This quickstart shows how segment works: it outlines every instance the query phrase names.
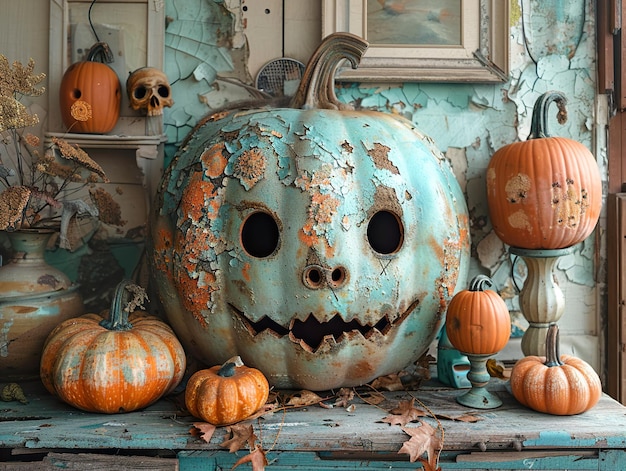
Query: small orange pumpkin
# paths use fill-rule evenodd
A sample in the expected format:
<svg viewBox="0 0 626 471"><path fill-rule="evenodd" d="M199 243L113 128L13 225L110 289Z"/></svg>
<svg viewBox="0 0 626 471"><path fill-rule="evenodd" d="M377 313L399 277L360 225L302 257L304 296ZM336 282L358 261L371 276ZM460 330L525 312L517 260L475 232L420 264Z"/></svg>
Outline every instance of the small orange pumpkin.
<svg viewBox="0 0 626 471"><path fill-rule="evenodd" d="M82 410L107 413L129 412L149 405L174 389L182 379L186 364L185 354L180 343L169 326L159 319L142 311L133 311L130 315L122 306L122 299L131 282L127 280L117 286L108 317L92 313L62 322L48 336L43 349L40 370L41 379L47 390L69 404Z"/></svg>
<svg viewBox="0 0 626 471"><path fill-rule="evenodd" d="M558 325L550 324L546 339L546 357L528 356L517 361L511 372L510 385L513 396L522 404L536 411L556 415L575 415L591 409L601 397L602 389L600 378L590 365L581 359L573 356L559 354Z"/></svg>
<svg viewBox="0 0 626 471"><path fill-rule="evenodd" d="M485 289L493 284L490 278L484 275L478 275L472 279L468 290L464 290L455 294L448 306L446 322L446 332L452 345L462 353L480 355L491 355L496 353L504 347L510 338L510 317L508 309L504 301L495 291Z"/></svg>
<svg viewBox="0 0 626 471"><path fill-rule="evenodd" d="M185 395L185 403L188 410L192 415L216 426L232 424L246 419L260 409L266 402L269 396L269 385L268 381L262 372L256 369L245 366L238 356L221 365L198 371L192 375L187 384Z"/></svg>
<svg viewBox="0 0 626 471"><path fill-rule="evenodd" d="M584 145L572 139L549 136L547 129L547 111L550 104L556 102L559 109L558 117L560 122L566 121L565 98L560 92L551 91L543 94L537 101L534 108L530 134L527 141L509 144L495 152L487 168L487 199L490 216L494 231L501 240L510 246L529 249L555 249L566 248L581 242L591 234L598 220L602 204L602 189L600 173L594 157Z"/></svg>
<svg viewBox="0 0 626 471"><path fill-rule="evenodd" d="M59 96L59 102L62 119L69 132L80 133L107 133L114 128L120 115L121 93L121 85L117 74L106 63L97 61L96 59L111 62L113 57L106 43L97 43L91 48L85 61L76 62L68 67L61 80Z"/></svg>

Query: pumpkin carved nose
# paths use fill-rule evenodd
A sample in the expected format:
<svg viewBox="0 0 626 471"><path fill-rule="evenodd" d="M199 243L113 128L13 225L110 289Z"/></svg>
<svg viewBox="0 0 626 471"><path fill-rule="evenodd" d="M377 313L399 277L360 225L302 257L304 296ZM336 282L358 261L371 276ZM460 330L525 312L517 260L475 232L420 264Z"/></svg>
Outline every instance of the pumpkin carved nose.
<svg viewBox="0 0 626 471"><path fill-rule="evenodd" d="M309 289L321 289L326 287L333 289L338 288L344 285L347 279L347 271L344 267L340 266L332 268L328 268L316 264L312 265L308 265L303 272L303 282Z"/></svg>

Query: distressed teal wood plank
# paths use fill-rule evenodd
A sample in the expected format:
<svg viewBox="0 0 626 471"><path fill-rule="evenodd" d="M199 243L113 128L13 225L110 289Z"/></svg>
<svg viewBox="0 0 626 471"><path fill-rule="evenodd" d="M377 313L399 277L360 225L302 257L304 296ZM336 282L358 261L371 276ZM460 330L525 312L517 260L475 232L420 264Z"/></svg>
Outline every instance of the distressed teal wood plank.
<svg viewBox="0 0 626 471"><path fill-rule="evenodd" d="M323 453L295 452L274 453L270 452L267 456L270 470L276 471L300 469L310 471L348 471L371 470L419 470L419 463L412 463L400 456L371 454L352 459L334 459L331 455ZM517 459L508 459L498 458L498 453L486 453L483 460L476 459L470 462L465 461L455 462L455 456L444 453L438 464L445 470L518 470L522 469L543 470L599 470L598 455L568 454L549 456L532 456L520 453L521 457ZM180 471L196 471L230 469L237 461L245 456L247 452L240 452L236 454L213 452L192 451L178 453ZM613 468L614 471L624 468ZM502 455L511 456L507 452Z"/></svg>
<svg viewBox="0 0 626 471"><path fill-rule="evenodd" d="M411 463L407 460L379 459L375 456L364 457L360 459L346 460L324 459L315 453L307 452L284 452L280 453L267 453L268 471L292 471L296 469L311 471L336 471L385 470L393 469L413 471L420 468L417 463ZM211 452L182 452L178 455L180 471L205 471L229 469L240 459L245 456L246 452L234 454Z"/></svg>
<svg viewBox="0 0 626 471"><path fill-rule="evenodd" d="M339 463L344 462L347 470L357 460L393 463L394 469L403 469L399 463L408 463L406 455L398 455L398 451L409 437L399 426L391 426L381 420L402 400L417 398L436 414L445 430L444 454L442 459L450 469L482 469L468 462L489 462L496 453L501 463L509 459L509 466L519 466L529 457L523 453L541 453L558 450L559 456L539 456L531 469L549 469L559 463L571 462L566 469L599 469L603 471L626 470L626 459L622 450L626 450L626 408L605 395L590 412L572 417L556 417L537 413L520 406L502 385L494 384L492 388L503 401L503 407L489 411L468 409L456 403L455 397L463 391L430 386L418 391L385 393L386 401L377 407L368 405L356 398L354 411L337 408L327 409L315 406L269 415L257 421L249 421L271 460L280 455L282 461L295 452L312 453L330 469L340 469ZM147 409L133 413L112 415L85 413L60 402L37 384L24 384L30 404L0 403L0 448L43 450L90 450L109 449L132 450L160 450L209 452L228 456L227 461L243 455L231 455L220 446L226 436L225 428L218 428L208 444L188 432L196 419L182 414L180 396L174 400L162 400ZM444 417L457 417L470 413L481 419L475 423L453 421ZM422 419L436 427L438 423L430 417Z"/></svg>
<svg viewBox="0 0 626 471"><path fill-rule="evenodd" d="M601 450L599 454L599 471L607 471L626 470L626 452L623 450Z"/></svg>

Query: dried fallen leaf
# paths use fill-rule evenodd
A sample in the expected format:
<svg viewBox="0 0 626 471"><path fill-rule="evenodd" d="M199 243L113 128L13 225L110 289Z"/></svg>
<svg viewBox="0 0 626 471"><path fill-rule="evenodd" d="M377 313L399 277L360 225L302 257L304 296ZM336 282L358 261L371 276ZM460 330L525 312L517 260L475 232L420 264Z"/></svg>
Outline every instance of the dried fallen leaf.
<svg viewBox="0 0 626 471"><path fill-rule="evenodd" d="M399 425L403 426L414 421L419 421L419 417L427 416L427 413L421 409L415 408L414 403L415 399L413 399L400 401L397 407L391 410L389 415L382 419L382 422L388 423L391 425Z"/></svg>
<svg viewBox="0 0 626 471"><path fill-rule="evenodd" d="M262 406L259 410L250 416L245 419L246 421L248 420L252 420L273 412L276 408L276 404L274 404L266 403L266 404Z"/></svg>
<svg viewBox="0 0 626 471"><path fill-rule="evenodd" d="M20 385L16 383L9 383L2 387L0 391L0 399L7 402L14 401L18 401L23 404L29 403Z"/></svg>
<svg viewBox="0 0 626 471"><path fill-rule="evenodd" d="M404 442L402 447L398 453L404 453L409 454L410 461L414 462L420 459L426 453L427 461L433 471L437 469L438 451L442 448L442 443L437 430L424 421L419 427L402 427L402 430L412 438Z"/></svg>
<svg viewBox="0 0 626 471"><path fill-rule="evenodd" d="M507 380L510 378L510 373L508 376L504 366L496 361L494 358L490 358L487 362L486 367L488 372L491 377Z"/></svg>
<svg viewBox="0 0 626 471"><path fill-rule="evenodd" d="M274 389L271 389L269 393L268 399L265 404L271 404L278 403L280 398L280 393Z"/></svg>
<svg viewBox="0 0 626 471"><path fill-rule="evenodd" d="M372 405L376 405L380 404L386 400L385 396L381 393L376 391L371 393L361 395L360 398L365 402L368 404Z"/></svg>
<svg viewBox="0 0 626 471"><path fill-rule="evenodd" d="M470 414L465 414L457 417L453 417L452 420L468 423L474 423L484 419L482 419L482 417Z"/></svg>
<svg viewBox="0 0 626 471"><path fill-rule="evenodd" d="M342 407L346 408L350 406L350 401L354 400L354 393L353 389L349 388L341 388L338 393L336 401L334 405L337 407Z"/></svg>
<svg viewBox="0 0 626 471"><path fill-rule="evenodd" d="M431 465L426 459L422 458L418 458L417 462L418 461L422 464L423 468L423 471L442 471L442 467L434 467L437 465Z"/></svg>
<svg viewBox="0 0 626 471"><path fill-rule="evenodd" d="M224 448L228 448L231 453L238 451L248 442L250 449L255 446L256 437L254 433L252 425L240 424L236 424L226 427L226 432L230 434L231 436L223 441L220 446Z"/></svg>
<svg viewBox="0 0 626 471"><path fill-rule="evenodd" d="M216 430L216 426L205 422L194 422L192 427L189 431L190 434L203 440L204 442L209 443L215 430Z"/></svg>
<svg viewBox="0 0 626 471"><path fill-rule="evenodd" d="M401 372L397 374L402 384L404 390L413 390L411 391L419 390L424 380L423 376L417 371L412 373L408 372Z"/></svg>
<svg viewBox="0 0 626 471"><path fill-rule="evenodd" d="M264 471L265 467L268 463L264 449L263 451L261 447L257 446L253 451L239 459L233 466L230 470L237 468L241 464L246 463L250 463L253 471Z"/></svg>
<svg viewBox="0 0 626 471"><path fill-rule="evenodd" d="M426 352L417 360L416 365L418 368L427 370L429 371L428 376L429 379L430 377L430 367L431 363L436 362L436 358L427 352Z"/></svg>
<svg viewBox="0 0 626 471"><path fill-rule="evenodd" d="M287 403L287 405L298 407L302 407L320 403L324 399L311 391L306 390L302 390L291 397Z"/></svg>
<svg viewBox="0 0 626 471"><path fill-rule="evenodd" d="M382 376L376 379L371 383L371 387L376 390L399 391L404 390L405 388L398 374L389 374L391 375Z"/></svg>
<svg viewBox="0 0 626 471"><path fill-rule="evenodd" d="M483 420L483 418L479 416L472 414L463 414L456 416L442 414L438 414L437 417L439 419L443 419L468 423L474 423Z"/></svg>

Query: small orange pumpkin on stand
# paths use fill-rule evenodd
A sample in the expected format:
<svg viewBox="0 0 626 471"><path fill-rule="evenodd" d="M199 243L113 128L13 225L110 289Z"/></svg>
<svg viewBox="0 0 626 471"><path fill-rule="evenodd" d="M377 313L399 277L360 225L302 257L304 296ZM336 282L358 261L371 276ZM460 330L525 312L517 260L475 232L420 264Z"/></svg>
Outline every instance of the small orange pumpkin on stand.
<svg viewBox="0 0 626 471"><path fill-rule="evenodd" d="M566 98L561 92L549 91L540 96L534 107L530 134L525 142L515 142L498 149L492 157L487 169L487 199L491 221L496 235L504 242L513 247L528 249L561 249L577 244L589 236L595 227L601 212L602 202L602 186L599 168L593 155L585 145L569 138L552 136L547 131L547 112L550 104L556 101L559 111L557 117L560 123L566 122Z"/></svg>
<svg viewBox="0 0 626 471"><path fill-rule="evenodd" d="M484 275L478 275L471 280L469 289L458 292L452 299L449 304L446 317L446 333L453 346L470 359L470 370L467 376L472 385L471 389L457 398L458 403L470 407L485 409L498 407L503 403L498 397L486 389L490 376L486 369L487 360L503 348L510 338L510 317L508 309L504 301L495 291L486 289L492 285L491 279Z"/></svg>
<svg viewBox="0 0 626 471"><path fill-rule="evenodd" d="M126 279L117 286L108 316L90 313L61 323L50 333L44 345L40 370L41 379L47 390L72 406L86 411L108 413L128 412L146 407L174 389L181 381L185 372L186 360L183 348L170 327L158 318L141 311L134 311L129 314L122 301L133 283Z"/></svg>
<svg viewBox="0 0 626 471"><path fill-rule="evenodd" d="M527 356L517 361L511 372L510 381L511 392L520 403L536 411L556 415L573 415L582 413L592 408L600 399L602 392L602 386L599 376L590 365L581 359L570 355L559 355L559 349L558 326L554 322L548 329L546 340L546 356Z"/></svg>
<svg viewBox="0 0 626 471"><path fill-rule="evenodd" d="M538 98L534 106L530 133L527 140L506 145L496 151L489 162L486 174L487 201L494 232L509 247L509 253L523 258L529 272L520 294L521 311L529 324L522 338L522 350L525 355L543 355L548 324L559 320L564 311L565 299L551 271L561 257L570 254L573 246L585 240L594 230L602 210L602 182L595 156L581 143L569 138L553 136L548 132L548 109L553 102L558 106L557 120L561 125L567 121L566 97L559 91L547 91Z"/></svg>
<svg viewBox="0 0 626 471"><path fill-rule="evenodd" d="M236 356L223 364L195 372L189 379L185 393L185 403L188 410L192 415L216 426L229 425L246 419L259 410L266 402L269 396L269 382L260 370L245 366L240 357Z"/></svg>
<svg viewBox="0 0 626 471"><path fill-rule="evenodd" d="M115 71L104 62L113 62L113 56L107 44L100 42L92 46L85 61L76 62L68 67L62 78L59 93L59 102L62 120L68 131L74 133L107 133L114 128L120 115L121 95L121 84Z"/></svg>

